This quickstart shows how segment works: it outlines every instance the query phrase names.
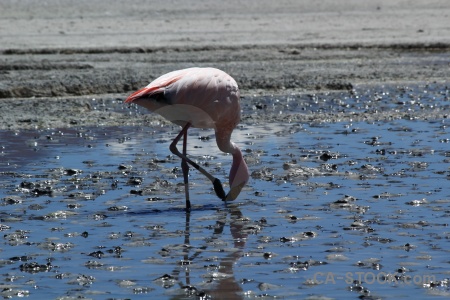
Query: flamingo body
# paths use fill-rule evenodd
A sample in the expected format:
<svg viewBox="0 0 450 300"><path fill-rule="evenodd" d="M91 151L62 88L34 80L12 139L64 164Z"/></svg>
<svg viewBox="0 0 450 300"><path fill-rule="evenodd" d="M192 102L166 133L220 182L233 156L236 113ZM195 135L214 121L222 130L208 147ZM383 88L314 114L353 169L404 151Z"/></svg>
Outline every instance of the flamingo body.
<svg viewBox="0 0 450 300"><path fill-rule="evenodd" d="M187 208L190 207L187 175L188 171L187 162L195 167L212 181L217 195L224 200L234 200L238 195L249 179L249 171L238 146L230 141L232 132L240 120L240 96L237 83L231 76L220 70L213 68L189 68L171 72L161 76L153 81L147 86L133 93L126 99L126 103L132 102L147 108L151 111L159 114L168 120L184 128L171 145L170 150L182 159L182 167L185 180ZM192 161L186 155L186 147L187 131L189 127L204 128L214 128L217 145L221 151L232 154L233 162L229 175L230 191L226 196L219 180L211 175ZM177 150L176 145L182 136L184 136L183 155Z"/></svg>

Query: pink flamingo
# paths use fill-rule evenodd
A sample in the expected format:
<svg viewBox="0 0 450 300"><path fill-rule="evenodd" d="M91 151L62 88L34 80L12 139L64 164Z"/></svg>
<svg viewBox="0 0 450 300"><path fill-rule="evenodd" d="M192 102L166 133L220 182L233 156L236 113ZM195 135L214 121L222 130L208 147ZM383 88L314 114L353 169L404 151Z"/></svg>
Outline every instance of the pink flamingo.
<svg viewBox="0 0 450 300"><path fill-rule="evenodd" d="M190 212L189 186L188 181L189 164L206 176L213 184L214 189L218 197L223 200L235 200L249 179L249 172L239 147L230 140L232 132L240 120L240 93L236 82L231 76L220 70L213 68L189 68L171 72L161 76L145 87L133 93L126 99L125 103L135 103L161 115L168 120L183 127L170 146L170 151L182 159L181 166L184 178L186 205L186 210ZM214 129L218 148L223 152L232 154L233 161L229 175L230 190L228 194L224 192L221 182L196 163L187 157L187 132L190 127ZM178 152L177 144L183 135L183 153Z"/></svg>

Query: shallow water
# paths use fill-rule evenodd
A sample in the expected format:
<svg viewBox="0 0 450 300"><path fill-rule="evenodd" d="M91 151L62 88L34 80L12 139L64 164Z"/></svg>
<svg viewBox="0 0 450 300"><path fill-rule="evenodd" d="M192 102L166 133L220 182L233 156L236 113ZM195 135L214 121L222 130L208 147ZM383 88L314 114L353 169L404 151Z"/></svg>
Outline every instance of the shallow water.
<svg viewBox="0 0 450 300"><path fill-rule="evenodd" d="M4 297L25 295L50 298L136 299L149 297L183 299L207 297L230 299L253 298L356 298L362 295L386 298L402 298L433 295L449 296L449 202L450 157L448 119L427 121L407 120L366 123L361 122L300 124L272 123L260 125L242 125L232 136L243 150L253 176L237 201L226 204L216 198L208 181L193 169L190 176L193 210L189 216L184 211L184 196L179 159L169 155L168 145L178 129L174 126L132 127L98 127L56 130L1 132L0 193L2 242L0 266ZM226 183L231 157L217 151L212 131L192 130L189 143L191 156Z"/></svg>

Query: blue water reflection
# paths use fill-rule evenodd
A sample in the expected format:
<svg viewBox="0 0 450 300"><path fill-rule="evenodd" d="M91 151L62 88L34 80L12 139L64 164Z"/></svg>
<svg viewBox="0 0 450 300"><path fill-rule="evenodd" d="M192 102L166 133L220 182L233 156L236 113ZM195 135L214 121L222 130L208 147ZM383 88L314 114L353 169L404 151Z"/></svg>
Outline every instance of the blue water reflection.
<svg viewBox="0 0 450 300"><path fill-rule="evenodd" d="M12 297L25 290L32 297L55 298L65 296L99 299L124 297L143 298L149 297L187 299L204 292L210 295L222 294L238 299L258 296L296 298L312 295L341 298L356 297L366 294L387 298L449 293L447 287L425 288L421 285L448 278L448 207L450 193L447 187L450 178L447 119L433 121L349 122L344 123L243 125L232 137L243 149L253 177L237 202L225 204L216 198L208 181L192 169L190 177L194 211L188 217L184 211L184 195L179 160L168 153L168 146L178 127L137 128L133 127L86 128L33 131L1 132L0 195L2 210L0 214L3 234L1 263L3 282L7 280ZM212 131L193 131L189 144L191 156L225 181L232 158L217 151ZM52 267L31 269L31 262ZM385 274L396 274L395 280L386 280Z"/></svg>

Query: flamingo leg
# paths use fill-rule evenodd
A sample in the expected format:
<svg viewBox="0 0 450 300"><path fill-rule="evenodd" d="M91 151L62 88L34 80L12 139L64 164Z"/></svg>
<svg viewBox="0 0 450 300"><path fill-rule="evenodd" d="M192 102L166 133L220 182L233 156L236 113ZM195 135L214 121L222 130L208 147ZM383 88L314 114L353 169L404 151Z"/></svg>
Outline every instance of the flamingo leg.
<svg viewBox="0 0 450 300"><path fill-rule="evenodd" d="M192 166L208 178L213 184L214 189L217 196L222 200L226 199L226 195L224 191L223 187L219 179L213 176L200 166L196 163L187 157L186 152L186 147L185 143L187 140L187 131L192 124L188 122L183 128L177 136L170 145L169 149L172 153L176 155L182 159L182 165L183 175L185 176L185 184L186 186L188 181L187 177L188 171L187 164L190 164ZM183 153L180 153L176 145L178 143L182 136L185 136L183 147ZM189 210L190 208L190 202L188 198L186 198L186 209ZM185 167L187 169L186 176L184 169Z"/></svg>
<svg viewBox="0 0 450 300"><path fill-rule="evenodd" d="M187 161L184 159L182 159L181 164L184 180L185 189L186 205L186 211L190 211L191 204L190 206L189 188L188 176L189 174L189 167ZM185 131L183 128L184 133L183 136L184 136L183 141L183 156L186 157L187 153L187 132L188 126L184 126L187 127Z"/></svg>
<svg viewBox="0 0 450 300"><path fill-rule="evenodd" d="M181 166L183 174L184 180L185 189L186 205L186 211L190 211L191 207L189 193L188 176L189 172L189 168L186 153L187 155L187 131L191 125L189 121L183 128L180 132L171 143L169 148L171 152L181 158ZM183 154L178 151L177 144L183 135Z"/></svg>

